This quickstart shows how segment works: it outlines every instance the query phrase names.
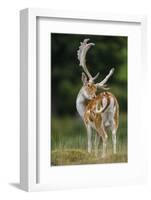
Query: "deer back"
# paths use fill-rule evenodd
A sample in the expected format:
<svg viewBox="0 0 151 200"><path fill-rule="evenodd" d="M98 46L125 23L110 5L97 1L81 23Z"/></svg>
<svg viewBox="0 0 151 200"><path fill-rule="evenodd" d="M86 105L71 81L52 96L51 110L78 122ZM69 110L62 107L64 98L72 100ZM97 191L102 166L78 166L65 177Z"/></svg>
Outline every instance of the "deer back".
<svg viewBox="0 0 151 200"><path fill-rule="evenodd" d="M84 115L84 120L86 125L90 124L91 126L92 124L93 128L98 129L100 128L103 122L103 116L108 112L112 112L113 114L113 118L116 128L118 127L119 106L117 100L113 94L109 92L102 92L93 99L89 101L86 107Z"/></svg>

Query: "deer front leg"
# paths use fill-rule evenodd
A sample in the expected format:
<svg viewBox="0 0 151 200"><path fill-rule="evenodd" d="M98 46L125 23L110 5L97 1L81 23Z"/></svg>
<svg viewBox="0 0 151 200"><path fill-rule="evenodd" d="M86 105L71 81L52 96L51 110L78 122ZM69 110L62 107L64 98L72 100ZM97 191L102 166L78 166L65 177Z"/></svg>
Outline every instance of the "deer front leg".
<svg viewBox="0 0 151 200"><path fill-rule="evenodd" d="M88 144L88 153L91 153L92 145L91 136L92 138L92 129L90 125L87 125L87 130Z"/></svg>

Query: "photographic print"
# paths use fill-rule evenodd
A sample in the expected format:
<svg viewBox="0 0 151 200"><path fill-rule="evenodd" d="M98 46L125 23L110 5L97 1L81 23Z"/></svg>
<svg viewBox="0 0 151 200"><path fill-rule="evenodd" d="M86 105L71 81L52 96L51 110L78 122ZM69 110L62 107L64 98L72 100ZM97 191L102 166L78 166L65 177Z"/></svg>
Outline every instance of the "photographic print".
<svg viewBox="0 0 151 200"><path fill-rule="evenodd" d="M128 162L128 153L127 110L127 73L128 37L124 36L90 35L74 34L51 33L51 77L51 131L50 135L51 139L51 161L50 166L56 166L90 164L117 163L121 163Z"/></svg>

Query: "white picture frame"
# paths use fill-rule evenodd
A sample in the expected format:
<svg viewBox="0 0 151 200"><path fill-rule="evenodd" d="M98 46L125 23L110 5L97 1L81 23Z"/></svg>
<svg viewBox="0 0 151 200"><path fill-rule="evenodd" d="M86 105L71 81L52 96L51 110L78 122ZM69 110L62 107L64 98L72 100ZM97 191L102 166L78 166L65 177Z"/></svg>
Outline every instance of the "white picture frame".
<svg viewBox="0 0 151 200"><path fill-rule="evenodd" d="M140 67L136 75L138 75L137 82L143 73L144 75L141 82L143 88L145 84L145 70L147 66L146 61L147 42L146 39L146 16L130 16L106 14L94 13L63 11L57 11L46 9L25 9L20 11L20 87L20 182L21 188L27 191L32 191L47 190L80 187L92 187L116 185L124 185L142 183L146 182L147 177L145 149L146 149L145 140L146 135L142 134L140 143L142 149L139 155L143 155L137 170L131 168L137 167L134 165L126 166L127 169L126 176L122 176L123 172L120 165L111 165L107 168L112 168L109 174L109 169L106 170L105 164L101 168L105 175L97 175L100 166L89 166L88 170L86 166L78 167L62 167L52 173L63 175L61 180L55 180L54 176L50 182L49 172L45 166L45 160L40 160L39 155L43 155L44 151L40 150L39 146L42 146L42 144L39 145L38 133L39 125L38 127L39 120L38 101L39 95L38 91L39 83L37 68L38 59L37 48L38 44L37 33L37 20L40 18L44 18L51 21L51 19L57 19L62 21L66 20L71 22L74 21L80 21L84 22L87 21L92 23L97 22L97 23L101 22L113 24L119 23L120 24L127 24L127 27L137 25L139 26L140 36L140 42L139 46L140 50ZM73 182L75 177L70 176L70 180L66 181L66 174L75 172L76 176L81 176ZM92 171L97 171L84 181L81 180L85 177ZM46 121L49 121L50 114L48 112L45 116ZM50 101L49 93L45 92L46 98ZM131 79L133 77L136 67L131 72ZM116 168L116 181L115 178L115 173L113 177L114 168ZM136 150L140 151L137 144L136 146ZM81 173L85 171L83 178ZM143 111L141 110L139 114L142 115ZM133 172L139 170L136 174ZM53 32L53 24L51 28ZM142 129L144 125L142 121ZM44 138L43 142L48 138ZM98 178L102 178L102 182ZM111 27L111 34L113 30ZM50 83L48 81L44 84ZM131 116L128 117L132 120ZM120 176L117 172L118 169Z"/></svg>

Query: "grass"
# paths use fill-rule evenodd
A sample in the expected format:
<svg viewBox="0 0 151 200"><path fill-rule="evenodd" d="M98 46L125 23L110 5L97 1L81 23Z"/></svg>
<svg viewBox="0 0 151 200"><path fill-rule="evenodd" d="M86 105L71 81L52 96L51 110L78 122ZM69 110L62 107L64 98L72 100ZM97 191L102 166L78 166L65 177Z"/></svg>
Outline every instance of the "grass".
<svg viewBox="0 0 151 200"><path fill-rule="evenodd" d="M121 152L116 154L116 155L109 153L108 152L105 158L101 158L101 156L95 156L95 154L93 152L90 154L83 150L79 149L64 149L63 151L59 150L56 150L52 151L51 155L52 157L52 163L50 163L54 166L65 165L71 165L88 164L95 164L112 163L118 163L127 162L127 153L125 152Z"/></svg>
<svg viewBox="0 0 151 200"><path fill-rule="evenodd" d="M113 155L112 151L112 147L111 134L108 135L109 137L107 145L107 154L105 158L101 158L102 144L102 142L100 142L98 156L95 156L94 151L93 149L91 154L87 153L87 137L86 130L80 118L76 117L71 118L71 117L56 118L52 117L52 121L51 148L51 166L66 165L91 164L104 163L114 163L127 162L127 121L126 114L122 114L121 116L120 114L120 125L117 134L117 154ZM92 136L92 141L94 141L94 138L95 132Z"/></svg>

